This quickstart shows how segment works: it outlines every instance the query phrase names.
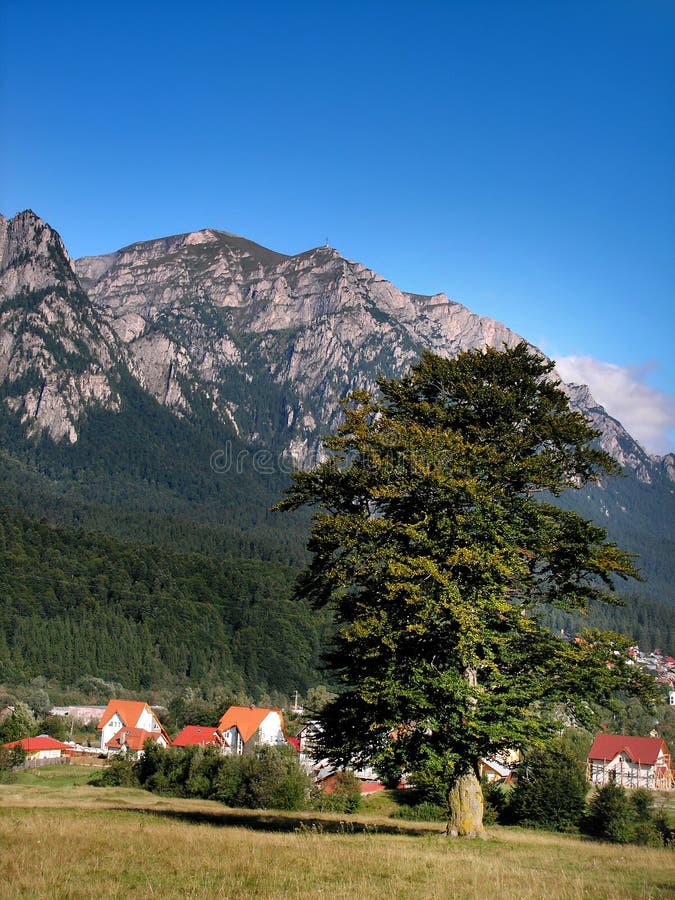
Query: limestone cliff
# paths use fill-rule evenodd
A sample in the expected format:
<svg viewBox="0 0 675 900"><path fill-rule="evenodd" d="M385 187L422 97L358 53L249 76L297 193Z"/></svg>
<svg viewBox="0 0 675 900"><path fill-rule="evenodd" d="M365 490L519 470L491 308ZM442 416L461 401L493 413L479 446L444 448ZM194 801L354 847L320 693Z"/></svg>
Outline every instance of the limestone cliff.
<svg viewBox="0 0 675 900"><path fill-rule="evenodd" d="M118 402L114 372L120 352L115 335L98 316L81 288L66 251L58 235L29 210L8 221L0 216L0 381L6 406L19 414L32 435L46 430L55 440L77 441L77 421L91 404L102 404L113 409Z"/></svg>

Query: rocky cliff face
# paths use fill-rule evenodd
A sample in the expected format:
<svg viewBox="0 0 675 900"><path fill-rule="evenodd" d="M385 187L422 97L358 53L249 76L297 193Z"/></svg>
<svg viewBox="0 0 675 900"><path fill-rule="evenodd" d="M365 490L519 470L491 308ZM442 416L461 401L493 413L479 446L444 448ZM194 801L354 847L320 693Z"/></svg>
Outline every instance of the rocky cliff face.
<svg viewBox="0 0 675 900"><path fill-rule="evenodd" d="M416 359L424 347L449 356L463 349L516 344L521 338L499 322L476 314L442 294L423 296L403 292L366 267L326 246L288 257L231 234L209 230L138 243L111 254L70 261L58 235L29 211L8 222L0 217L0 380L8 384L6 403L20 412L32 431L47 430L55 439L77 440L77 421L91 402L116 407L116 365L125 366L142 386L177 415L198 415L206 409L234 427L243 440L289 453L300 466L314 463L320 455L320 435L337 425L340 399L353 387L373 388L378 374L398 375ZM593 398L586 386L568 385L572 405L589 415L602 434L602 445L643 482L674 473L672 460L653 460Z"/></svg>
<svg viewBox="0 0 675 900"><path fill-rule="evenodd" d="M115 371L120 352L114 333L97 314L81 288L59 236L28 210L9 221L0 216L0 381L4 402L9 409L18 413L32 435L46 430L55 440L77 441L77 421L93 403L115 408L118 402Z"/></svg>
<svg viewBox="0 0 675 900"><path fill-rule="evenodd" d="M319 248L287 258L236 236L210 230L134 245L107 257L81 259L74 265L98 312L109 321L130 354L132 370L153 395L179 412L188 410L196 389L206 396L211 407L234 424L239 434L249 440L285 444L298 464L311 464L319 456L319 433L334 427L339 417L339 400L354 386L373 388L378 374L398 374L418 357L423 347L450 354L464 348L517 343L519 337L498 322L477 316L442 294L429 297L405 293L359 263L346 260L330 247ZM252 403L246 384L263 386L269 409Z"/></svg>

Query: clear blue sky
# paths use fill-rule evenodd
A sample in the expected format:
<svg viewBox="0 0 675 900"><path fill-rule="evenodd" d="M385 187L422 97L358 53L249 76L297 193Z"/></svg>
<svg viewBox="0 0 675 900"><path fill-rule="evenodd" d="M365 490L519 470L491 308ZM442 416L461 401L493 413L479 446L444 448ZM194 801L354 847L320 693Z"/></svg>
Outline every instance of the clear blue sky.
<svg viewBox="0 0 675 900"><path fill-rule="evenodd" d="M670 0L530 2L312 3L83 3L0 0L0 209L6 216L30 206L61 233L72 256L102 253L136 241L210 226L236 232L282 252L298 252L329 240L343 255L361 261L408 291L444 292L478 312L498 318L556 357L572 358L567 376L583 371L604 405L625 421L651 450L675 448L675 353L675 4Z"/></svg>

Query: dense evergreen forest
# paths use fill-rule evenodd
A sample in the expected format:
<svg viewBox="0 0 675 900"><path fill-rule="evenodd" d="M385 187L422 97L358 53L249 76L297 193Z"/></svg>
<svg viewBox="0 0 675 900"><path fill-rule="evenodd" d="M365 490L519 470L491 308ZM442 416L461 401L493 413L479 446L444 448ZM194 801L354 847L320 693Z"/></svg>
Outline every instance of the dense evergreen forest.
<svg viewBox="0 0 675 900"><path fill-rule="evenodd" d="M220 685L255 696L273 689L282 692L303 691L318 680L316 665L330 620L311 612L305 604L287 599L295 571L283 564L241 559L212 560L198 554L183 554L147 545L124 543L106 536L37 522L5 509L0 518L0 682L26 681L41 675L60 684L71 684L88 675L120 683L132 691L185 684Z"/></svg>

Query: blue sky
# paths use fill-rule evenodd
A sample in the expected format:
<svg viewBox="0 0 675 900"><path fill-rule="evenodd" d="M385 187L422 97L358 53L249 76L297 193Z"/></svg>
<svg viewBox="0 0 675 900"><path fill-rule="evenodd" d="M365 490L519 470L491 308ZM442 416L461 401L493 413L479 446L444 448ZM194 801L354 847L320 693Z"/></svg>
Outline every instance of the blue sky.
<svg viewBox="0 0 675 900"><path fill-rule="evenodd" d="M496 317L560 360L565 378L588 381L598 399L652 451L675 449L675 355L672 351L675 263L675 7L671 0L538 2L304 3L83 3L0 0L0 210L8 216L28 206L58 229L73 257L106 252L135 241L207 227L237 232L282 252L295 253L325 242L376 270L405 290L426 293L442 291L479 313Z"/></svg>

